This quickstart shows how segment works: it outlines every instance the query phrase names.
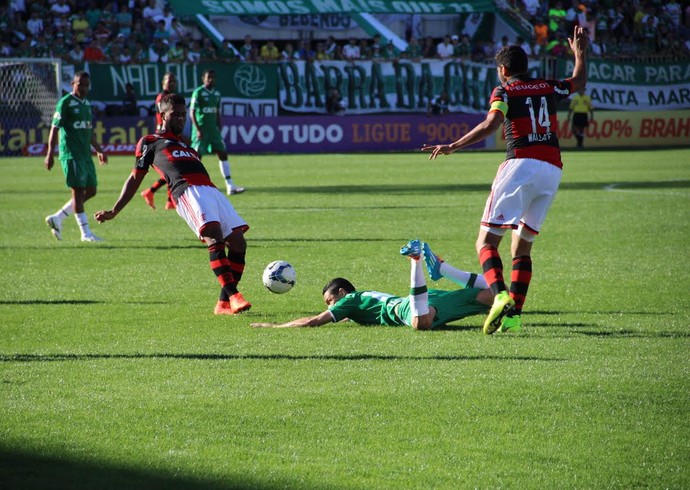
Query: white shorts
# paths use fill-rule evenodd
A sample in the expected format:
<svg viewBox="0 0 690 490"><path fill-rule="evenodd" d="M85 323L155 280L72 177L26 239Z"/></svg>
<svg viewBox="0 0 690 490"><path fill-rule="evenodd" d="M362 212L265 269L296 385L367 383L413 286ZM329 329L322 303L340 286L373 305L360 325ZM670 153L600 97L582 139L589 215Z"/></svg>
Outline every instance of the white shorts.
<svg viewBox="0 0 690 490"><path fill-rule="evenodd" d="M560 182L562 171L559 167L544 161L528 158L516 158L507 160L499 167L497 174L492 185L491 193L487 200L481 222L482 228L508 228L517 229L520 224L533 233L538 234L557 191Z"/></svg>
<svg viewBox="0 0 690 490"><path fill-rule="evenodd" d="M216 187L193 185L185 190L178 200L176 208L178 215L183 219L201 240L200 232L204 225L211 222L220 222L224 239L236 228L248 229L246 222L241 218L226 197Z"/></svg>

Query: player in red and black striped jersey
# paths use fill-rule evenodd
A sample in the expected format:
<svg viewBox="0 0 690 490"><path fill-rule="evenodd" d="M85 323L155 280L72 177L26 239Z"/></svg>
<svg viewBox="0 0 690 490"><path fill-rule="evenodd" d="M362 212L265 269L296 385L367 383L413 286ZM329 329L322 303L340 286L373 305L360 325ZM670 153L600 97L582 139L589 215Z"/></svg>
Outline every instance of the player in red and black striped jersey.
<svg viewBox="0 0 690 490"><path fill-rule="evenodd" d="M177 80L175 74L171 72L167 72L163 77L162 82L162 91L157 95L154 106L155 113L156 131L162 130L163 121L161 116L160 105L161 100L164 95L177 92ZM164 179L160 178L149 188L143 191L141 195L149 206L155 210L154 197L155 192L166 184ZM175 205L171 195L168 191L168 199L166 203L166 209L175 209Z"/></svg>
<svg viewBox="0 0 690 490"><path fill-rule="evenodd" d="M455 142L445 145L426 145L421 150L431 152L429 159L452 153L456 150L476 143L495 133L502 124L507 144L506 159L499 168L486 203L476 247L486 280L494 295L494 303L482 329L489 335L499 329L503 331L520 328L522 311L532 273L531 249L560 183L562 163L557 133L558 126L556 108L558 99L567 97L584 87L587 79L585 54L587 47L587 36L581 27L575 27L572 39L568 39L575 61L572 77L564 80L533 79L528 76L528 58L520 46L503 47L495 57L501 86L495 88L490 98L490 108L485 120ZM503 267L498 248L506 229L514 229L511 248L512 264L510 291L507 291L503 275Z"/></svg>
<svg viewBox="0 0 690 490"><path fill-rule="evenodd" d="M221 284L221 293L214 310L214 314L235 314L248 310L251 306L236 288L244 272L246 249L244 234L249 227L237 213L228 200L213 184L197 152L189 146L181 136L187 116L184 98L178 94L166 94L161 100L162 128L154 134L145 136L138 141L136 149L136 164L122 189L120 196L111 210L103 210L96 213L95 218L100 222L114 219L136 193L148 170L153 167L165 181L175 202L177 212L207 245L210 257L211 268Z"/></svg>

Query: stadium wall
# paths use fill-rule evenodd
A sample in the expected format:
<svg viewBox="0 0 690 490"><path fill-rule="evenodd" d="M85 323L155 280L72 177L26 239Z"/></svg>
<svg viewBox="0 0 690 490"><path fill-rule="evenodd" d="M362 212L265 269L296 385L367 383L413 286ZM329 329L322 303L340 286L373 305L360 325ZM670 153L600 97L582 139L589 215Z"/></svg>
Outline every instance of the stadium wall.
<svg viewBox="0 0 690 490"><path fill-rule="evenodd" d="M222 117L222 134L230 152L236 154L416 151L425 144L445 143L459 138L483 119L484 115L452 114L447 116L399 115L344 116L291 116L275 118L248 117L244 118ZM586 146L591 148L690 146L690 110L661 112L640 112L598 111L586 134ZM151 118L111 117L97 120L94 129L97 140L110 154L133 154L136 140L154 129ZM0 155L41 155L45 153L48 127L0 127ZM575 147L575 142L564 112L560 116L559 138L563 148ZM505 148L505 141L500 130L497 134L472 148L477 149L497 150Z"/></svg>

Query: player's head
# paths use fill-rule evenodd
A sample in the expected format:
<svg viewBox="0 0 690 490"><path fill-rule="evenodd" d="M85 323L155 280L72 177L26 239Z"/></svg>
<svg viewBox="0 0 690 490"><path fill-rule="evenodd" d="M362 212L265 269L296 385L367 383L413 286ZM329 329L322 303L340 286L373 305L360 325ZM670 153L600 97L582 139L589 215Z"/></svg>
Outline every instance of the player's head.
<svg viewBox="0 0 690 490"><path fill-rule="evenodd" d="M512 45L501 48L494 58L498 67L499 77L503 83L506 78L525 74L528 70L528 58L525 52L520 46Z"/></svg>
<svg viewBox="0 0 690 490"><path fill-rule="evenodd" d="M81 98L85 98L89 91L90 87L90 76L88 72L84 71L80 71L75 74L72 80L71 85L73 89L73 94Z"/></svg>
<svg viewBox="0 0 690 490"><path fill-rule="evenodd" d="M202 82L207 89L210 89L214 87L215 83L215 71L213 70L207 70L203 72L202 77Z"/></svg>
<svg viewBox="0 0 690 490"><path fill-rule="evenodd" d="M173 93L177 91L177 80L176 75L172 72L168 72L164 74L162 81L162 89L169 93Z"/></svg>
<svg viewBox="0 0 690 490"><path fill-rule="evenodd" d="M342 278L336 278L327 283L322 292L325 303L329 306L332 306L347 294L355 291L355 288L349 280Z"/></svg>
<svg viewBox="0 0 690 490"><path fill-rule="evenodd" d="M181 135L185 125L187 112L184 98L181 94L170 93L163 96L160 102L160 111L163 123L163 131L171 131L174 135Z"/></svg>

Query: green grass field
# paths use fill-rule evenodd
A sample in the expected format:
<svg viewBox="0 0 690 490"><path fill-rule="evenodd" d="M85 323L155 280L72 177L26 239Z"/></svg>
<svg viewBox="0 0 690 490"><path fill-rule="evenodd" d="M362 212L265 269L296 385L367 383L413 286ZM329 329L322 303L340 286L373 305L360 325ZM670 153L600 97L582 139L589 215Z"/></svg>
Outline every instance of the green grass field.
<svg viewBox="0 0 690 490"><path fill-rule="evenodd" d="M218 287L204 247L174 212L148 208L138 196L115 221L92 227L107 242L81 244L75 220L67 220L61 243L53 240L43 220L68 199L60 169L47 172L38 158L0 159L4 183L0 198L0 488L254 488L259 489L690 488L690 299L690 150L564 152L565 170L561 189L534 249L534 274L520 335L482 335L483 317L470 317L437 331L338 324L314 329L251 329L248 323L282 321L322 311L321 287L334 276L346 276L361 288L408 294L409 264L397 251L408 240L419 236L456 267L479 270L473 247L483 206L501 154L464 152L429 163L423 154L239 156L232 159L235 180L249 190L231 200L249 224L247 266L241 289L254 308L240 317L213 316ZM112 206L134 161L120 156L99 171L99 194L86 205L89 214ZM298 285L286 295L274 295L263 288L260 278L264 266L275 259L289 260L298 272ZM214 181L220 175L214 158L206 161ZM434 286L452 290L452 283L441 281Z"/></svg>

